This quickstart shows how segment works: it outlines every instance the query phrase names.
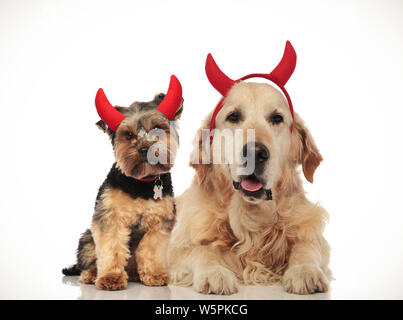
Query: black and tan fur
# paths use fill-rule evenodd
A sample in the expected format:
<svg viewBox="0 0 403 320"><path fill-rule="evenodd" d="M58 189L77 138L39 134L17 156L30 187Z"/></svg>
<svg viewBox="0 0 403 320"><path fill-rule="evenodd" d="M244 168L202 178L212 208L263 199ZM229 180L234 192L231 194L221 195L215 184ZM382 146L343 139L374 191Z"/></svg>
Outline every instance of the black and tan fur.
<svg viewBox="0 0 403 320"><path fill-rule="evenodd" d="M95 283L98 288L104 290L118 290L125 289L128 281L140 281L146 285L152 286L167 285L169 276L166 270L165 254L169 236L175 220L175 206L170 171L179 143L176 125L155 109L164 98L164 94L158 94L151 102L135 102L129 107L114 107L126 117L116 131L112 131L102 120L97 123L98 127L109 135L112 143L116 160L98 192L91 227L83 233L79 241L76 265L62 270L65 275L80 275L80 281L87 284ZM151 147L158 139L143 136L156 128L165 131L166 141L158 140L168 148L157 148L157 153L166 153L167 163L150 164L140 153L140 149ZM154 199L154 186L157 180L151 181L142 181L138 179L158 176L163 185L162 199ZM182 103L173 120L179 120L182 110Z"/></svg>

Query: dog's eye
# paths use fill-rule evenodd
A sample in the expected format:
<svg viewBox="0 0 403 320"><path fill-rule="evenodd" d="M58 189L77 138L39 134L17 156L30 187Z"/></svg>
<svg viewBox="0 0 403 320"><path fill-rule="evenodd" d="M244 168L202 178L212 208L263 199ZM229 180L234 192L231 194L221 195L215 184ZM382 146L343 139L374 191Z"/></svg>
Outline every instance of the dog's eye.
<svg viewBox="0 0 403 320"><path fill-rule="evenodd" d="M130 141L131 140L135 138L135 135L131 132L129 131L125 133L126 139Z"/></svg>
<svg viewBox="0 0 403 320"><path fill-rule="evenodd" d="M239 112L234 112L230 113L227 117L226 120L232 123L236 123L240 121L240 116Z"/></svg>
<svg viewBox="0 0 403 320"><path fill-rule="evenodd" d="M270 122L274 124L278 124L283 122L283 116L279 114L275 114L270 117Z"/></svg>

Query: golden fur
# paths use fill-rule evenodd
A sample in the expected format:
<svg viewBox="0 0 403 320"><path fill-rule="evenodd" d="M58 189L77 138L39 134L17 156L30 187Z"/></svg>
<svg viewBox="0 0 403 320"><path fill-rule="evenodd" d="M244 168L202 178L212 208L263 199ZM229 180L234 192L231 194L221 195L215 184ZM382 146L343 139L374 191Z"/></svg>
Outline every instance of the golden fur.
<svg viewBox="0 0 403 320"><path fill-rule="evenodd" d="M279 91L266 84L248 83L241 82L232 88L216 120L216 128L243 129L254 128L256 141L264 142L271 149L270 164L265 172L273 193L273 201L250 201L231 185L236 178L233 166L228 164L201 164L201 157L207 155L201 143L201 129L209 129L211 114L205 120L196 138L191 164L196 169L196 175L191 186L176 200L177 208L177 221L172 232L168 253L168 261L172 284L191 286L197 291L204 293L229 294L236 292L238 283L257 285L267 285L281 282L287 292L304 294L328 290L331 274L328 268L329 258L329 247L322 234L329 214L321 207L306 199L297 167L301 164L306 179L312 183L314 172L322 158L308 130L298 115L295 116L294 131L290 134L291 117L286 101ZM225 115L235 109L242 110L244 118L242 125L229 124L225 120ZM284 118L284 124L275 126L268 123L266 118L274 112L281 112ZM216 137L210 151L215 148ZM199 160L199 164L195 163L195 158Z"/></svg>

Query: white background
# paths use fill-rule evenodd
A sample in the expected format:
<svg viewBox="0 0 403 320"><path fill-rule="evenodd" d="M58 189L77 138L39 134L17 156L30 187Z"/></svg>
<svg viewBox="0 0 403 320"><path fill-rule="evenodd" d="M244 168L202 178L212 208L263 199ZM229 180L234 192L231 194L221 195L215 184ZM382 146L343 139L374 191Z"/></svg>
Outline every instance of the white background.
<svg viewBox="0 0 403 320"><path fill-rule="evenodd" d="M324 161L317 171L314 185L305 184L311 200L320 202L331 214L326 236L332 247L331 266L336 279L329 294L307 297L343 299L403 298L403 221L401 160L402 156L401 130L403 75L403 1L171 1L0 1L0 134L1 138L0 227L0 298L201 298L190 290L179 288L147 288L133 283L126 292L102 293L89 286L78 286L75 278L63 279L59 270L74 261L78 237L90 224L94 202L98 189L113 162L109 139L93 125L98 120L93 101L97 89L102 86L113 104L128 105L135 100L148 101L158 92L166 92L170 74L175 73L182 83L185 101L180 133L181 146L173 173L175 192L180 195L190 183L194 171L188 165L191 141L203 118L214 108L220 96L209 84L204 73L204 64L207 53L212 52L218 64L230 77L237 78L251 72L270 72L280 59L287 39L294 45L298 56L296 71L287 85L296 110L306 121L324 157ZM245 287L235 298L300 298L273 288Z"/></svg>

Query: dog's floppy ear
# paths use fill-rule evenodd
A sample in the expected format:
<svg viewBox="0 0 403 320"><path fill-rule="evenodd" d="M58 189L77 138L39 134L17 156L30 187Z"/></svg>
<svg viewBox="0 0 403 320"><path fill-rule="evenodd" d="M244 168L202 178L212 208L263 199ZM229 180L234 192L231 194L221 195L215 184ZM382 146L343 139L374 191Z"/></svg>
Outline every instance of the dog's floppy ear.
<svg viewBox="0 0 403 320"><path fill-rule="evenodd" d="M296 114L294 126L294 129L297 136L299 148L298 157L299 162L302 166L303 172L305 177L309 182L313 183L313 179L314 173L320 163L323 159L316 145L310 132L305 125L301 118Z"/></svg>
<svg viewBox="0 0 403 320"><path fill-rule="evenodd" d="M113 136L114 132L113 130L109 128L109 127L103 120L99 120L99 121L95 123L96 126L105 133L107 133L110 138ZM115 106L114 108L116 109L123 114L125 113L127 108L123 107Z"/></svg>
<svg viewBox="0 0 403 320"><path fill-rule="evenodd" d="M99 128L97 129L99 129L106 133L108 133L108 129L109 131L110 129L103 120L99 120L99 121L94 124Z"/></svg>
<svg viewBox="0 0 403 320"><path fill-rule="evenodd" d="M201 185L205 182L208 172L211 167L211 148L210 143L209 126L211 117L211 113L203 123L202 127L198 130L195 138L193 144L193 150L191 154L190 165L192 167L196 170L197 178L199 185Z"/></svg>

